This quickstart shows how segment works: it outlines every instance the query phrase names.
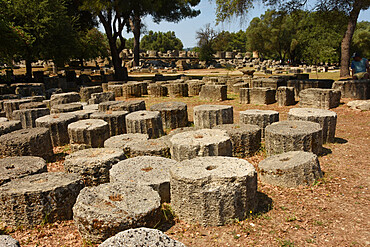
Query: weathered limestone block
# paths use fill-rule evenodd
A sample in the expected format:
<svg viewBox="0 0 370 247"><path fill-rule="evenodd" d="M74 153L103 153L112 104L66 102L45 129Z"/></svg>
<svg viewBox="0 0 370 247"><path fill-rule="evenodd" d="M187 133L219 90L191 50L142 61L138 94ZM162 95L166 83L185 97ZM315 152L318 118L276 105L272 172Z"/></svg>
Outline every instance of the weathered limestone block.
<svg viewBox="0 0 370 247"><path fill-rule="evenodd" d="M51 114L55 114L64 113L72 112L76 111L83 110L83 105L79 103L70 103L66 104L61 104L52 106L51 110Z"/></svg>
<svg viewBox="0 0 370 247"><path fill-rule="evenodd" d="M148 134L149 138L157 138L163 135L164 134L161 116L160 112L154 111L137 111L131 113L126 116L126 123L127 133L137 133Z"/></svg>
<svg viewBox="0 0 370 247"><path fill-rule="evenodd" d="M286 187L297 187L303 185L312 185L316 179L320 178L323 176L317 156L313 153L300 151L293 151L277 155L271 156L259 163L259 176L262 182L265 183L277 186Z"/></svg>
<svg viewBox="0 0 370 247"><path fill-rule="evenodd" d="M237 94L239 93L241 88L250 88L250 84L249 83L241 82L242 83L237 83L233 84L232 89L233 93Z"/></svg>
<svg viewBox="0 0 370 247"><path fill-rule="evenodd" d="M356 99L365 100L370 98L370 80L348 80L344 81L335 81L332 87L333 89L341 91L341 96L344 98L349 98Z"/></svg>
<svg viewBox="0 0 370 247"><path fill-rule="evenodd" d="M26 103L30 103L31 101L31 99L13 99L11 100L7 100L3 102L3 106L6 116L9 120L13 120L13 111L18 110L20 109L20 105Z"/></svg>
<svg viewBox="0 0 370 247"><path fill-rule="evenodd" d="M103 92L99 93L95 93L91 94L91 98L88 100L88 104L90 105L95 104L99 104L105 102L113 101L115 100L115 96L114 92Z"/></svg>
<svg viewBox="0 0 370 247"><path fill-rule="evenodd" d="M334 80L323 79L319 80L315 79L310 79L312 80L288 80L287 85L289 87L294 87L296 99L298 100L298 97L301 91L306 89L313 88L322 88L331 89L333 84Z"/></svg>
<svg viewBox="0 0 370 247"><path fill-rule="evenodd" d="M109 130L110 136L113 136L122 134L126 133L126 125L125 121L126 115L130 113L126 111L109 111L105 112L98 112L94 113L89 117L92 119L101 119L107 122L109 126Z"/></svg>
<svg viewBox="0 0 370 247"><path fill-rule="evenodd" d="M249 88L240 88L239 93L239 100L240 98L239 102L242 104L250 104L251 102L251 96L250 98L251 93L251 89Z"/></svg>
<svg viewBox="0 0 370 247"><path fill-rule="evenodd" d="M80 90L81 101L83 102L87 102L91 97L91 95L95 93L99 93L103 92L103 90L101 86L93 86L91 87L81 87Z"/></svg>
<svg viewBox="0 0 370 247"><path fill-rule="evenodd" d="M35 109L29 109L17 110L13 112L13 115L14 119L18 120L21 122L22 128L32 128L36 127L36 119L50 114L50 110L47 108L37 108Z"/></svg>
<svg viewBox="0 0 370 247"><path fill-rule="evenodd" d="M294 105L295 103L295 99L294 88L292 87L279 87L276 92L276 98L279 106L285 106Z"/></svg>
<svg viewBox="0 0 370 247"><path fill-rule="evenodd" d="M159 103L152 106L150 108L151 111L156 111L160 112L162 120L163 128L166 129L174 129L182 127L186 127L188 124L188 117L187 106L185 103L179 102L162 102L164 103Z"/></svg>
<svg viewBox="0 0 370 247"><path fill-rule="evenodd" d="M144 246L170 247L186 247L182 243L172 239L162 232L158 230L154 229L145 228L141 227L143 228L130 229L119 233L103 242L99 247L125 246L139 247Z"/></svg>
<svg viewBox="0 0 370 247"><path fill-rule="evenodd" d="M141 92L141 88L139 84L135 83L130 83L132 84L126 84L122 85L122 97L125 99L141 97L142 96Z"/></svg>
<svg viewBox="0 0 370 247"><path fill-rule="evenodd" d="M270 88L256 87L250 89L250 102L251 104L262 105L272 104L276 102L275 98L276 90Z"/></svg>
<svg viewBox="0 0 370 247"><path fill-rule="evenodd" d="M120 161L125 159L126 157L123 151L119 149L111 148L92 148L88 149L82 150L72 153L65 158L64 167L67 173L76 173L80 175L83 179L85 186L97 186L97 185L110 182L109 175L109 171L112 167L114 165Z"/></svg>
<svg viewBox="0 0 370 247"><path fill-rule="evenodd" d="M16 157L11 157L0 159L0 185L1 185L15 179L20 178L31 175L36 174L47 172L47 165L44 159L39 157L27 156L20 156Z"/></svg>
<svg viewBox="0 0 370 247"><path fill-rule="evenodd" d="M274 90L281 86L285 86L287 85L287 81L283 79L279 78L255 78L257 79L252 79L251 83L251 87L254 88L260 88L258 87L266 88L270 88Z"/></svg>
<svg viewBox="0 0 370 247"><path fill-rule="evenodd" d="M261 128L262 132L262 139L265 135L265 128L269 125L275 122L279 122L279 112L270 110L261 110L254 109L250 110L242 111L239 113L240 119L240 123L255 125L259 126Z"/></svg>
<svg viewBox="0 0 370 247"><path fill-rule="evenodd" d="M214 128L217 129L225 130L228 135L230 136L232 144L232 155L235 157L240 157L245 158L243 157L253 156L259 149L261 145L261 129L258 125L242 124L226 124L224 125L219 125Z"/></svg>
<svg viewBox="0 0 370 247"><path fill-rule="evenodd" d="M188 82L187 80L188 88L188 95L191 96L198 96L200 93L203 85L205 85L205 83L199 80L189 80Z"/></svg>
<svg viewBox="0 0 370 247"><path fill-rule="evenodd" d="M243 220L250 215L250 211L254 212L257 206L257 176L255 168L245 160L228 157L203 157L181 162L170 170L171 180L171 205L174 211L179 218L189 223L199 223L203 225L212 226L224 225L229 221L233 219Z"/></svg>
<svg viewBox="0 0 370 247"><path fill-rule="evenodd" d="M147 81L141 81L139 82L131 82L128 84L135 84L139 86L141 94L139 95L148 95L148 88L149 82Z"/></svg>
<svg viewBox="0 0 370 247"><path fill-rule="evenodd" d="M22 128L21 122L16 120L14 120L8 121L6 118L6 121L0 122L0 136L6 134L10 133L14 131L19 130Z"/></svg>
<svg viewBox="0 0 370 247"><path fill-rule="evenodd" d="M296 120L309 121L319 123L322 129L323 135L323 143L327 143L334 142L335 136L336 127L337 119L337 114L334 112L329 110L310 108L291 108L288 114L288 120Z"/></svg>
<svg viewBox="0 0 370 247"><path fill-rule="evenodd" d="M97 119L90 119L86 120L82 120L72 123L68 125L68 132L70 140L71 146L72 151L82 150L88 148L98 148L104 146L104 141L109 138L109 128L108 123L103 120Z"/></svg>
<svg viewBox="0 0 370 247"><path fill-rule="evenodd" d="M161 85L156 83L153 83L148 86L149 94L150 97L154 97L158 98L160 97L164 97L168 95L168 91L167 87Z"/></svg>
<svg viewBox="0 0 370 247"><path fill-rule="evenodd" d="M110 171L110 179L112 183L131 184L133 183L143 185L149 186L159 193L161 199L161 203L165 202L170 203L170 169L175 166L177 162L173 160L161 157L151 156L138 156L140 157L131 158L120 162L114 166Z"/></svg>
<svg viewBox="0 0 370 247"><path fill-rule="evenodd" d="M47 104L44 102L31 102L29 103L24 103L20 105L19 104L19 109L22 110L29 109L46 108L47 108Z"/></svg>
<svg viewBox="0 0 370 247"><path fill-rule="evenodd" d="M110 110L115 111L125 111L132 112L146 110L145 100L131 100L129 101L122 101L117 104L111 105L109 108Z"/></svg>
<svg viewBox="0 0 370 247"><path fill-rule="evenodd" d="M34 128L30 129L23 129L19 130L0 136L0 154L6 156L36 156L41 157L47 160L53 156L53 150L50 135L49 129L45 128Z"/></svg>
<svg viewBox="0 0 370 247"><path fill-rule="evenodd" d="M351 101L347 103L347 106L351 108L351 109L363 111L369 111L370 109L370 100L353 100L355 101Z"/></svg>
<svg viewBox="0 0 370 247"><path fill-rule="evenodd" d="M156 139L151 139L143 141L134 142L134 141L127 142L124 147L125 153L129 158L140 156L158 156L168 158L170 157L170 148L167 142L163 141L160 137Z"/></svg>
<svg viewBox="0 0 370 247"><path fill-rule="evenodd" d="M167 86L168 90L169 97L175 98L180 97L188 97L188 85L185 83L172 83L174 84L170 84Z"/></svg>
<svg viewBox="0 0 370 247"><path fill-rule="evenodd" d="M0 235L0 246L5 247L20 247L19 241L15 240L15 239L8 235Z"/></svg>
<svg viewBox="0 0 370 247"><path fill-rule="evenodd" d="M53 94L50 99L50 103L51 107L55 106L55 105L72 103L77 102L79 102L81 99L79 93L75 92L68 92L70 93Z"/></svg>
<svg viewBox="0 0 370 247"><path fill-rule="evenodd" d="M222 101L227 100L227 86L225 85L203 85L201 91L199 95L201 100Z"/></svg>
<svg viewBox="0 0 370 247"><path fill-rule="evenodd" d="M21 225L30 226L42 224L45 220L49 223L61 220L72 220L72 208L80 191L83 187L82 181L79 175L75 174L70 174L59 172L51 172L32 175L13 180L0 186L0 215L1 221L6 223L7 225L15 227Z"/></svg>
<svg viewBox="0 0 370 247"><path fill-rule="evenodd" d="M70 123L77 121L77 117L74 115L65 113L63 114L55 114L49 115L36 119L36 126L39 127L44 127L49 129L52 143L53 147L61 146L65 145L69 143L69 139L68 130L67 128Z"/></svg>
<svg viewBox="0 0 370 247"><path fill-rule="evenodd" d="M292 120L290 121L285 121L274 123L266 127L265 132L265 143L266 147L267 155L272 156L270 155L278 154L291 151L301 151L312 152L318 155L321 153L323 140L322 137L322 129L320 124L312 122L306 121L300 121Z"/></svg>
<svg viewBox="0 0 370 247"><path fill-rule="evenodd" d="M119 183L102 184L96 187L86 187L81 191L73 208L73 219L83 239L95 243L99 243L116 234L124 230L145 226L148 227L153 227L160 221L160 197L158 193L148 186L133 184L127 185Z"/></svg>
<svg viewBox="0 0 370 247"><path fill-rule="evenodd" d="M211 128L217 125L224 124L232 124L233 122L233 108L232 106L222 105L202 105L194 107L194 124L196 128Z"/></svg>
<svg viewBox="0 0 370 247"><path fill-rule="evenodd" d="M114 93L115 95L115 97L122 97L123 95L122 89L123 85L108 85L108 91L110 91Z"/></svg>
<svg viewBox="0 0 370 247"><path fill-rule="evenodd" d="M140 142L145 141L149 139L149 136L146 134L135 133L131 133L129 134L124 134L111 137L104 142L104 147L107 148L117 148L123 150L125 154L129 154L130 152L129 148L126 145L132 142Z"/></svg>
<svg viewBox="0 0 370 247"><path fill-rule="evenodd" d="M232 156L232 145L231 140L227 133L223 130L212 129L199 129L201 130L191 131L185 132L173 135L170 140L171 144L170 150L171 152L171 158L175 160L180 161L188 159L192 159L196 157L211 156Z"/></svg>
<svg viewBox="0 0 370 247"><path fill-rule="evenodd" d="M299 104L300 102L300 107L313 108L329 109L338 107L340 103L341 93L340 91L331 89L324 89L313 88L309 89L306 89L301 91L299 95L300 99Z"/></svg>
<svg viewBox="0 0 370 247"><path fill-rule="evenodd" d="M108 102L103 102L98 104L98 109L100 112L104 112L109 111L111 106L124 102L122 101L106 101Z"/></svg>

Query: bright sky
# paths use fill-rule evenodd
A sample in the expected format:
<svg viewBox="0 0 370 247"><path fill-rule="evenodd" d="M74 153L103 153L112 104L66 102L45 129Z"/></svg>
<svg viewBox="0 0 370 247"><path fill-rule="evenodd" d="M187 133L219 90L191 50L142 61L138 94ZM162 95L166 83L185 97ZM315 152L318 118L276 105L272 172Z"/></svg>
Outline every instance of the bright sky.
<svg viewBox="0 0 370 247"><path fill-rule="evenodd" d="M199 16L195 18L182 20L178 23L161 22L160 24L155 24L150 17L145 18L144 22L147 26L147 30L159 31L164 32L171 31L175 31L177 37L180 38L184 45L184 48L190 48L196 46L196 31L203 27L209 22L216 30L220 31L222 30L234 32L235 31L244 30L248 27L249 23L254 17L258 17L268 9L261 4L256 5L254 9L252 9L242 22L240 19L235 19L230 23L220 24L217 26L215 26L215 12L216 6L214 1L205 0L201 0L201 3L196 7L202 12ZM359 21L370 21L370 8L368 10L360 12ZM127 33L126 37L131 37L133 36Z"/></svg>

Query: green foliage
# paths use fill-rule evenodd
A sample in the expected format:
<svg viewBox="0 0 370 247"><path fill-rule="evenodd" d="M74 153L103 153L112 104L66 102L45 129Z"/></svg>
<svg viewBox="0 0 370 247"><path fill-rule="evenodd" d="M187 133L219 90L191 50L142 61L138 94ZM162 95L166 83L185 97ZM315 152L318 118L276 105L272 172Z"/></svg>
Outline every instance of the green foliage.
<svg viewBox="0 0 370 247"><path fill-rule="evenodd" d="M245 32L241 30L239 32L233 33L227 31L223 31L217 34L217 35L214 41L213 48L216 51L233 51L235 50L241 52L247 52L246 48L247 38L246 32Z"/></svg>
<svg viewBox="0 0 370 247"><path fill-rule="evenodd" d="M355 30L352 42L352 46L353 52L359 52L361 53L363 57L370 58L370 22L366 21L365 21L357 23L356 30Z"/></svg>
<svg viewBox="0 0 370 247"><path fill-rule="evenodd" d="M157 32L149 31L149 33L142 38L141 41L141 48L144 50L154 50L163 52L167 52L169 50L182 50L183 48L183 44L180 39L176 37L175 32L171 31L165 33L161 32ZM129 44L131 44L131 41L129 41ZM133 40L132 43L133 45Z"/></svg>
<svg viewBox="0 0 370 247"><path fill-rule="evenodd" d="M213 47L217 34L215 30L209 25L211 24L206 24L204 28L202 28L196 32L196 37L198 41L199 51L199 59L202 61L206 61L207 63L213 60L213 55L215 51L214 51Z"/></svg>
<svg viewBox="0 0 370 247"><path fill-rule="evenodd" d="M109 56L109 47L108 42L105 35L102 33L96 28L92 28L86 32L81 31L79 37L79 45L77 48L75 57L77 58L89 60L94 59L98 57L102 57L104 58Z"/></svg>

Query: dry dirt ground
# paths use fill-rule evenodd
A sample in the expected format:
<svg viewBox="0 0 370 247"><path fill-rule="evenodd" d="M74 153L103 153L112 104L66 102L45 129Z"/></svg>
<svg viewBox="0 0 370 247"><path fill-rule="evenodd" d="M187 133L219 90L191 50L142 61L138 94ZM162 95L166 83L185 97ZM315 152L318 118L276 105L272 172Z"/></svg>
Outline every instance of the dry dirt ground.
<svg viewBox="0 0 370 247"><path fill-rule="evenodd" d="M311 186L294 189L289 189L272 186L259 182L258 186L260 206L258 212L253 212L251 217L243 221L232 220L228 225L220 227L205 227L198 225L191 225L176 219L173 223L162 226L169 236L182 242L188 246L198 246L202 247L215 246L370 246L370 207L369 186L370 182L369 171L370 154L369 150L370 138L370 112L362 112L349 109L346 105L349 99L342 99L343 104L334 110L338 115L336 142L324 145L326 152L319 158L324 177ZM72 220L50 224L46 224L30 229L25 228L11 229L4 226L1 231L9 234L20 241L22 246L95 246L82 241ZM234 116L235 122L239 121L239 111L250 109L271 109L279 111L281 120L285 120L289 109L298 106L280 107L275 104L267 106L243 105L238 103L237 95L229 94L229 100L222 102L211 102L213 104L225 104L234 106ZM210 102L202 101L195 97L176 99L165 98L155 99L145 97L147 106L160 102L169 101L181 101L188 104L190 121L192 121L193 107ZM67 146L55 149L58 154L58 161L53 163L49 164L49 171L58 171L63 170L63 156L70 151ZM264 153L262 149L258 154L248 159L254 166L264 158Z"/></svg>

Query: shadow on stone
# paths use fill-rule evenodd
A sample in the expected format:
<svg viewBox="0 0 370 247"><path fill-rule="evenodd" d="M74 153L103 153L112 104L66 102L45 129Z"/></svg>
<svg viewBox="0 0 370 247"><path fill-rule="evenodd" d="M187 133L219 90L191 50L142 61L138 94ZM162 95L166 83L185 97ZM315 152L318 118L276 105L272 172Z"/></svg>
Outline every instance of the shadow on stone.
<svg viewBox="0 0 370 247"><path fill-rule="evenodd" d="M169 230L171 228L176 224L176 217L172 209L170 204L164 203L163 202L161 209L162 217L160 223L159 221L156 227L153 228L163 231L164 232L165 232Z"/></svg>

